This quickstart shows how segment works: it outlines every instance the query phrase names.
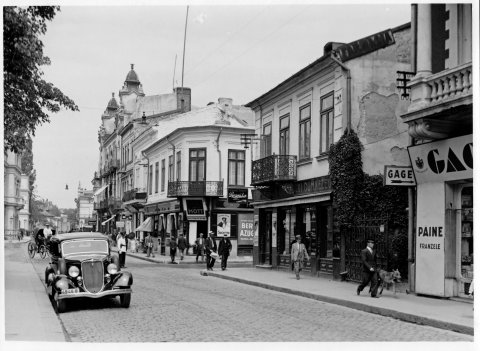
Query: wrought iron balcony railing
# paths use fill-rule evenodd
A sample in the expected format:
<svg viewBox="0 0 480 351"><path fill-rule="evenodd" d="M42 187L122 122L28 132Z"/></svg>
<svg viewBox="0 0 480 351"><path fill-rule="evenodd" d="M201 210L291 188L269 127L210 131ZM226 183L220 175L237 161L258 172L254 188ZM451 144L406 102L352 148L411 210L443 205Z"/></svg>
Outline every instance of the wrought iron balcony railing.
<svg viewBox="0 0 480 351"><path fill-rule="evenodd" d="M168 181L168 188L167 197L194 196L202 196L223 197L223 181Z"/></svg>
<svg viewBox="0 0 480 351"><path fill-rule="evenodd" d="M147 193L145 189L140 189L136 188L125 192L122 198L122 201L125 202L133 200L145 200L147 197Z"/></svg>
<svg viewBox="0 0 480 351"><path fill-rule="evenodd" d="M252 162L252 178L251 185L258 185L278 181L295 181L297 178L297 158L293 155L275 155L275 154Z"/></svg>

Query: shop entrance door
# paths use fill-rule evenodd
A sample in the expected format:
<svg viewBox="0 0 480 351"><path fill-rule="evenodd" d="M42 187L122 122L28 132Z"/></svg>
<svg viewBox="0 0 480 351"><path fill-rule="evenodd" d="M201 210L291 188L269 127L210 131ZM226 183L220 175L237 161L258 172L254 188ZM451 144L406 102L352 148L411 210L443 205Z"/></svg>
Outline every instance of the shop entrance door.
<svg viewBox="0 0 480 351"><path fill-rule="evenodd" d="M260 256L260 264L268 265L272 264L271 254L272 250L271 251L272 243L272 212L265 212L263 218L265 218L261 227L263 235L261 235Z"/></svg>

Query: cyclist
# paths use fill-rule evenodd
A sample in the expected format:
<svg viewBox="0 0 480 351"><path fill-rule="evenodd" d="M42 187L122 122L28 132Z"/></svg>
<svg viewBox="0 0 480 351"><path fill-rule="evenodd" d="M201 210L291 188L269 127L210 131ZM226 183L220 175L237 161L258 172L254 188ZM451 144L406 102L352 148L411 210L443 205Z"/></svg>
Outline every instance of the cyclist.
<svg viewBox="0 0 480 351"><path fill-rule="evenodd" d="M39 229L36 234L35 237L36 249L37 247L37 252L38 254L40 250L40 246L45 243L45 239L44 230L46 229Z"/></svg>

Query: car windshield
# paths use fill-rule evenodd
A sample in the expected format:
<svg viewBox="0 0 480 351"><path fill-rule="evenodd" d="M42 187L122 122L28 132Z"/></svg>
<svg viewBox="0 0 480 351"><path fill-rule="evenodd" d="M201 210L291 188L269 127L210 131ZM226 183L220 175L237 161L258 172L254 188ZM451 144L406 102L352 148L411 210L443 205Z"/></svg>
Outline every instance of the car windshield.
<svg viewBox="0 0 480 351"><path fill-rule="evenodd" d="M77 240L67 241L62 244L62 249L63 255L79 254L90 253L97 253L108 254L108 242L105 240L95 240L91 239L89 240Z"/></svg>

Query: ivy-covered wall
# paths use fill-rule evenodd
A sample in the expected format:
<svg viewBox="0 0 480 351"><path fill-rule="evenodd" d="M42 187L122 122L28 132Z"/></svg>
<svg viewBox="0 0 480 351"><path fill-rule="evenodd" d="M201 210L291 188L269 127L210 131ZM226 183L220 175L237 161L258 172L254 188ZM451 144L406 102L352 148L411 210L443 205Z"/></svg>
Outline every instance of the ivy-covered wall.
<svg viewBox="0 0 480 351"><path fill-rule="evenodd" d="M408 241L407 237L408 215L407 211L408 203L407 187L383 186L383 175L370 175L363 172L362 155L363 147L357 135L353 130L349 134L346 130L339 141L331 146L329 153L329 165L333 196L334 218L337 230L354 228L364 215L388 218L388 228L391 239L389 246L389 268L399 268L403 277L407 276Z"/></svg>

